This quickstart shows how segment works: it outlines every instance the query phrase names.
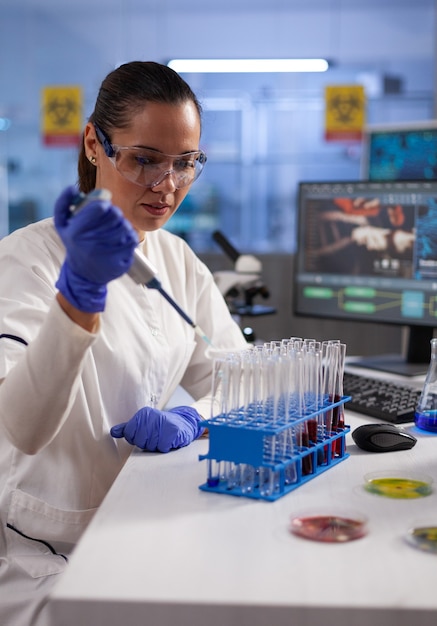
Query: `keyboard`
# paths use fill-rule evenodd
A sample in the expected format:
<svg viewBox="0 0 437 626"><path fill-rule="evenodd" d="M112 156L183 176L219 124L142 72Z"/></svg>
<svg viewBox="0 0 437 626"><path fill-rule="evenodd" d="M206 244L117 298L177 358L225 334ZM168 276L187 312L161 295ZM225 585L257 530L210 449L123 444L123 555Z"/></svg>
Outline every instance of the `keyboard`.
<svg viewBox="0 0 437 626"><path fill-rule="evenodd" d="M345 372L343 381L344 395L353 397L350 401L345 404L345 409L383 420L385 422L400 423L413 422L415 410L422 390L401 382L389 382L385 380L380 380L349 372Z"/></svg>

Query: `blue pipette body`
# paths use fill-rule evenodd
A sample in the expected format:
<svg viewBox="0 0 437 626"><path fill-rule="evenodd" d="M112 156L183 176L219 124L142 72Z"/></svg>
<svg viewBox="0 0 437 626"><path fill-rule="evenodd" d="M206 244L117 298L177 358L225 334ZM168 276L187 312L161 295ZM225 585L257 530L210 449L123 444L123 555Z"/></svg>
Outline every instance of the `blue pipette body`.
<svg viewBox="0 0 437 626"><path fill-rule="evenodd" d="M183 310L164 289L157 275L157 269L137 247L134 252L134 258L131 266L127 273L137 284L142 284L149 288L158 290L161 294L178 313L195 331L208 345L212 345L210 340L200 328ZM78 213L85 205L94 200L103 200L110 201L112 197L111 192L105 189L96 189L86 195L81 192L70 207L72 215Z"/></svg>

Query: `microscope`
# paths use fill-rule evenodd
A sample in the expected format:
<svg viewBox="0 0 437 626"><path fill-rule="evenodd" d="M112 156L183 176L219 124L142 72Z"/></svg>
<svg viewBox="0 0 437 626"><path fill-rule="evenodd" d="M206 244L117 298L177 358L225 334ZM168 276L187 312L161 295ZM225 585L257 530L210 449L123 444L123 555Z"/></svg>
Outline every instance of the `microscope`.
<svg viewBox="0 0 437 626"><path fill-rule="evenodd" d="M255 296L260 296L264 299L269 298L270 292L261 280L262 264L255 256L247 254L240 254L223 234L219 231L214 231L212 235L213 239L234 263L233 270L217 271L213 274L216 283L227 304L231 314L237 322L241 323L241 317L252 317L277 313L274 307L254 303ZM242 329L243 333L248 341L254 341L254 332L250 327Z"/></svg>

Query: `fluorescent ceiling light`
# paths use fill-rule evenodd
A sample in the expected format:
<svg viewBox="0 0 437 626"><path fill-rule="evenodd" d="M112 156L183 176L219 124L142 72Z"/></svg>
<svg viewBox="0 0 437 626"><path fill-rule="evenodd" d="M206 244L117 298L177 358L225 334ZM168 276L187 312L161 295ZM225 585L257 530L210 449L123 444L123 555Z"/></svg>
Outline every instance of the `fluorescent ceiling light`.
<svg viewBox="0 0 437 626"><path fill-rule="evenodd" d="M324 72L329 68L329 64L327 60L323 59L173 59L166 64L178 73L261 73L284 72Z"/></svg>

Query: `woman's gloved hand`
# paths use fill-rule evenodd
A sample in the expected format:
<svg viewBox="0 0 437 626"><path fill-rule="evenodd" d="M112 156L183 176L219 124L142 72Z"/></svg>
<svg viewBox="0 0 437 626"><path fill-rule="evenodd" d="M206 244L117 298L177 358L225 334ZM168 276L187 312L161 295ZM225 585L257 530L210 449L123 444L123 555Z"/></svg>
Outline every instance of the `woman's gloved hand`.
<svg viewBox="0 0 437 626"><path fill-rule="evenodd" d="M127 422L116 425L111 428L111 435L115 438L125 438L129 443L142 449L153 452L158 451L166 453L173 449L186 446L201 435L205 430L201 425L203 420L194 408L187 406L179 406L166 411L162 411L149 407L143 407Z"/></svg>
<svg viewBox="0 0 437 626"><path fill-rule="evenodd" d="M55 204L54 219L55 227L66 248L66 257L56 285L59 290L70 303L80 310L92 313L103 311L105 306L107 290L107 283L125 273L131 267L135 248L138 243L138 237L134 229L119 209L106 200L92 200L72 217L70 207L78 194L77 189L72 186L64 190Z"/></svg>

